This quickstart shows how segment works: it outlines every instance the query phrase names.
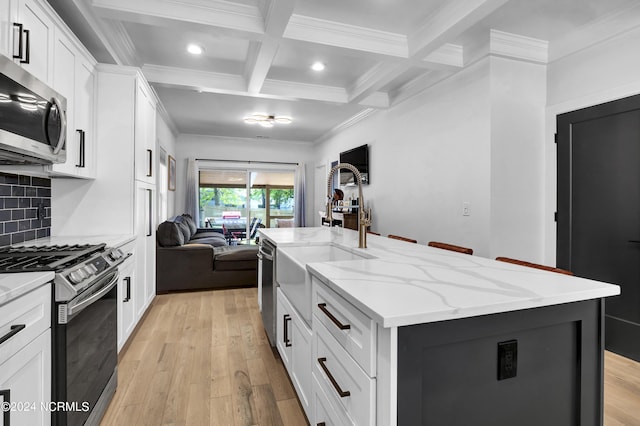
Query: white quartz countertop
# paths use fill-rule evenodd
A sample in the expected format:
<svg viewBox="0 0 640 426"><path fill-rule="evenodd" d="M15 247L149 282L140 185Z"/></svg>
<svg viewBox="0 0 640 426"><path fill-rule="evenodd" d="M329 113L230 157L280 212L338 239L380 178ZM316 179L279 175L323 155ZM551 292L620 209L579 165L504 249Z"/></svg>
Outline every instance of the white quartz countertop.
<svg viewBox="0 0 640 426"><path fill-rule="evenodd" d="M613 296L620 293L620 286L507 263L391 239L371 234L367 235L367 249L358 249L358 231L340 228L319 227L315 228L276 228L260 229L263 237L280 247L331 244L368 257L368 259L310 263L306 267L308 271L384 327L395 327L499 313Z"/></svg>
<svg viewBox="0 0 640 426"><path fill-rule="evenodd" d="M54 280L54 272L28 272L26 273L8 273L0 274L0 306L1 306L37 288Z"/></svg>
<svg viewBox="0 0 640 426"><path fill-rule="evenodd" d="M72 245L76 244L80 245L87 244L97 244L104 243L110 248L119 247L135 239L135 235L123 234L121 235L105 235L83 236L53 236L30 240L20 244L20 246L34 246L57 245Z"/></svg>

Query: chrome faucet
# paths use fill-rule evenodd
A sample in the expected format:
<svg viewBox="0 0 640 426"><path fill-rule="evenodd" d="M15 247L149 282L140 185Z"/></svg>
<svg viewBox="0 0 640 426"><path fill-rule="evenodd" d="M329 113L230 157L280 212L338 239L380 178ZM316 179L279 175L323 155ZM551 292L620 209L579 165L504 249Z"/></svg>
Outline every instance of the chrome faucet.
<svg viewBox="0 0 640 426"><path fill-rule="evenodd" d="M362 192L362 176L356 167L348 163L339 163L330 170L327 180L327 209L326 218L328 221L330 227L333 220L332 215L332 203L333 199L332 194L332 180L335 172L342 168L347 169L354 173L358 186L359 195L358 202L359 216L358 214L359 248L367 248L366 241L367 228L371 223L371 209L364 210L364 200Z"/></svg>

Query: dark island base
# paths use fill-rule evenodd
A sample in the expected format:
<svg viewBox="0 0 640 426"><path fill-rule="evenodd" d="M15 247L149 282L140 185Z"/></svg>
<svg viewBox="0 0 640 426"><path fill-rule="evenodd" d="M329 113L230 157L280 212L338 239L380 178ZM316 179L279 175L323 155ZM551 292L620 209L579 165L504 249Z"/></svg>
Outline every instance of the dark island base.
<svg viewBox="0 0 640 426"><path fill-rule="evenodd" d="M506 425L542 425L602 425L603 387L603 325L604 305L601 299L593 300L456 320L402 327L398 331L398 425L489 425L493 426Z"/></svg>

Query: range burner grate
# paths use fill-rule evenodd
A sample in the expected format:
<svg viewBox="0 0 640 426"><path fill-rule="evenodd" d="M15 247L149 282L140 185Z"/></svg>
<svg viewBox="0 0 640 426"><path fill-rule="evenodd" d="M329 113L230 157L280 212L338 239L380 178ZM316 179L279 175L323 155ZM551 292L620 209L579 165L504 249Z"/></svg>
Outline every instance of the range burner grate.
<svg viewBox="0 0 640 426"><path fill-rule="evenodd" d="M4 247L0 248L0 273L23 272L54 271L58 272L78 264L95 253L104 250L105 244L87 244L85 245L62 245L40 246Z"/></svg>

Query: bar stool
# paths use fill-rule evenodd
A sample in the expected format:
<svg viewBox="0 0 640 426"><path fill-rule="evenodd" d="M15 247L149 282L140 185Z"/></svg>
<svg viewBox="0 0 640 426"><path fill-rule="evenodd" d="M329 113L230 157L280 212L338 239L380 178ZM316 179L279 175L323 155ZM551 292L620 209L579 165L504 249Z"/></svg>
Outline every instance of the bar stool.
<svg viewBox="0 0 640 426"><path fill-rule="evenodd" d="M379 236L382 234L373 231L367 230L368 235L369 234L371 234Z"/></svg>
<svg viewBox="0 0 640 426"><path fill-rule="evenodd" d="M473 249L465 247L439 242L434 241L430 241L427 246L443 249L461 253L466 254L472 255L473 253Z"/></svg>
<svg viewBox="0 0 640 426"><path fill-rule="evenodd" d="M520 260L511 258L503 257L496 257L496 260L509 263L545 270L563 274L570 275L575 275L570 271L559 268L538 264Z"/></svg>
<svg viewBox="0 0 640 426"><path fill-rule="evenodd" d="M390 234L389 233L388 238L404 241L417 244L417 240L404 237L396 235Z"/></svg>

